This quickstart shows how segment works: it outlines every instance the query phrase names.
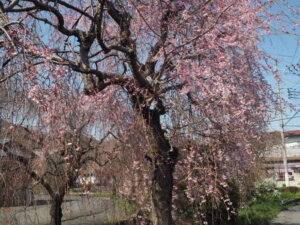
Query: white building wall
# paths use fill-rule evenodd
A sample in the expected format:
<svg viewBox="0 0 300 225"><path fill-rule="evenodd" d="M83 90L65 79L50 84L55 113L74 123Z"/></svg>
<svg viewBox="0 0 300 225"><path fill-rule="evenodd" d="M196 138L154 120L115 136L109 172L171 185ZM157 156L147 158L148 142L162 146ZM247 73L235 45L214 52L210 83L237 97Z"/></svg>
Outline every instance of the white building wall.
<svg viewBox="0 0 300 225"><path fill-rule="evenodd" d="M300 157L300 135L298 136L288 137L285 139L286 143L286 147L287 157L290 158ZM288 170L291 175L289 176L294 178L292 179L294 180L290 180L290 186L300 186L300 162L288 162ZM277 174L285 172L284 171L283 162L278 162L280 163L273 164L274 168L274 174L272 177L273 180L276 181L278 187L281 187L285 185L285 181L279 181L278 179L279 175ZM279 144L279 146L274 146L271 151L266 154L266 158L278 158L282 159L282 148Z"/></svg>

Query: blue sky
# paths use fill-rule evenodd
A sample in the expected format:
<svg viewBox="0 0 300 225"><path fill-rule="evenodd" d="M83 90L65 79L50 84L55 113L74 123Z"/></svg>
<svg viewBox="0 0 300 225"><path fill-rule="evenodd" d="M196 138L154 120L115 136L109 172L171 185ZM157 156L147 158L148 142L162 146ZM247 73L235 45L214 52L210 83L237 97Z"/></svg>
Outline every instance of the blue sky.
<svg viewBox="0 0 300 225"><path fill-rule="evenodd" d="M300 109L300 77L294 74L287 69L287 66L294 64L300 63L300 37L293 36L287 35L275 35L277 36L268 37L264 38L264 40L261 44L261 48L268 53L274 57L278 59L278 69L281 75L282 75L280 84L282 97L283 97L294 106L291 108L283 104L283 108L285 109L285 113L284 117L289 118L293 116L298 109ZM287 130L300 129L300 117L298 119L297 116L300 116L300 113L294 117L296 118L290 120L286 127ZM274 117L274 121L270 125L269 130L279 130L279 121L276 119L280 118L278 112ZM276 90L276 82L273 76L269 74L265 74L267 80L272 86L275 92ZM289 98L288 92L293 93L293 98ZM284 121L287 122L288 118ZM300 76L300 68L299 70L299 74Z"/></svg>
<svg viewBox="0 0 300 225"><path fill-rule="evenodd" d="M284 118L285 123L288 122L285 127L286 130L293 130L297 129L300 130L300 111L296 115L295 114L300 108L300 67L298 76L289 71L286 67L295 64L300 63L300 35L289 35L278 32L271 31L271 35L265 36L262 37L262 41L260 47L274 58L278 59L278 69L282 76L280 84L282 96L290 103L293 105L293 110L285 105L282 106L285 110ZM271 12L276 12L285 13L286 15L284 19L287 21L286 25L288 29L292 27L292 23L300 19L296 16L290 14L285 6L281 5L277 5ZM276 113L271 123L270 122L269 130L280 130L279 119L279 113ZM276 83L273 76L269 74L265 74L267 80L272 86L275 92L276 90ZM288 3L294 7L292 8L300 8L300 0L289 0ZM288 98L288 89L297 98ZM300 34L300 29L298 26L296 33ZM293 116L294 114L295 117L289 121L289 118Z"/></svg>

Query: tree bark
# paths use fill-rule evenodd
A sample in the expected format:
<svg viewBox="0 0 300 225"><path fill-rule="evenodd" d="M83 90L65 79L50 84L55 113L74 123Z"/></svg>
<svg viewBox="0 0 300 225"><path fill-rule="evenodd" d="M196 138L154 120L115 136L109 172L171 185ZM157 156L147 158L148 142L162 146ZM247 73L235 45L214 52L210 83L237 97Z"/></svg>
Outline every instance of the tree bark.
<svg viewBox="0 0 300 225"><path fill-rule="evenodd" d="M173 173L178 153L178 149L171 146L169 140L165 137L164 132L161 126L159 113L151 110L149 118L149 112L144 118L147 123L149 127L146 131L146 136L148 143L148 148L151 155L150 157L152 161L152 169L151 173L152 179L151 193L152 201L152 213L153 221L154 225L173 225L172 212L172 202L173 180Z"/></svg>
<svg viewBox="0 0 300 225"><path fill-rule="evenodd" d="M173 166L168 163L160 162L156 162L154 170L152 172L152 207L153 205L152 214L154 222L154 225L173 225L172 214L172 202L173 180Z"/></svg>
<svg viewBox="0 0 300 225"><path fill-rule="evenodd" d="M55 196L51 201L50 216L51 218L50 225L61 225L62 217L63 216L62 212L62 208L63 196L59 195L55 195Z"/></svg>

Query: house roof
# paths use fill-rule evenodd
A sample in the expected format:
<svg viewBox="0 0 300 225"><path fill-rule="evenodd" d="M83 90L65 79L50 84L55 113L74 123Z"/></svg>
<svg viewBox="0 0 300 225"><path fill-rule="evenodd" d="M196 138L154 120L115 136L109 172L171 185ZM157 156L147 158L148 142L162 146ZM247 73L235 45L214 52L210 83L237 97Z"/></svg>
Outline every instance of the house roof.
<svg viewBox="0 0 300 225"><path fill-rule="evenodd" d="M282 160L282 157L267 157L269 158L265 158L265 162L267 163L282 162L283 158ZM291 157L287 157L287 161L290 162L300 162L300 156L289 156Z"/></svg>
<svg viewBox="0 0 300 225"><path fill-rule="evenodd" d="M15 155L19 156L28 157L32 156L32 153L39 155L40 153L44 151L45 147L47 148L49 153L54 153L58 151L64 150L72 139L72 134L67 132L64 136L66 143L60 142L55 140L55 138L40 131L32 129L29 129L20 125L16 125L8 122L0 118L0 156L8 156L2 149L1 151L1 146L10 146L9 151ZM86 154L87 156L96 153L92 150L97 148L101 143L101 148L105 148L105 145L111 146L113 146L112 143L102 143L94 138L89 136L83 135L78 136L80 137L75 137L77 142L73 144L79 144L80 147L84 149L90 149L89 153ZM109 148L106 146L106 150Z"/></svg>
<svg viewBox="0 0 300 225"><path fill-rule="evenodd" d="M0 139L0 157L4 157L7 156L8 153L12 154L16 156L19 156L27 158L31 158L32 154L31 156L30 151L24 148L23 148L17 143L12 140L8 139ZM5 146L7 147L7 152L6 152L2 149L4 145Z"/></svg>
<svg viewBox="0 0 300 225"><path fill-rule="evenodd" d="M289 131L285 131L284 133L285 137L287 137L300 136L300 130L291 130ZM274 132L270 132L267 134L273 135L280 136L280 131L272 131Z"/></svg>
<svg viewBox="0 0 300 225"><path fill-rule="evenodd" d="M292 131L288 131L284 132L285 136L288 137L296 136L300 136L300 130L290 130Z"/></svg>
<svg viewBox="0 0 300 225"><path fill-rule="evenodd" d="M300 130L291 130L285 132L286 142L285 144L286 148L287 157L289 162L295 161L300 162ZM281 145L282 145L279 131L274 131L276 132L269 132L268 134L272 138L270 142L271 144L265 153L264 158L265 156L265 161L271 163L278 162L282 161L282 150Z"/></svg>

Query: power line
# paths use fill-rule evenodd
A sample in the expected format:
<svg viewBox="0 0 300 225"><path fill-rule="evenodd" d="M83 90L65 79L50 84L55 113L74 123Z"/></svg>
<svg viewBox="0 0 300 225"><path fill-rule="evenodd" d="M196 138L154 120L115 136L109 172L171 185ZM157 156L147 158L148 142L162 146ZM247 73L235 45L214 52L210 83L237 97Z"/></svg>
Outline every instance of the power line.
<svg viewBox="0 0 300 225"><path fill-rule="evenodd" d="M293 117L283 118L283 120L286 120L296 118L300 118L300 116L295 116ZM275 120L270 120L270 122L280 121L282 119L273 119Z"/></svg>
<svg viewBox="0 0 300 225"><path fill-rule="evenodd" d="M300 39L300 38L299 36L297 43L296 50L295 48L294 54L292 58L292 63L293 63L297 53L299 45Z"/></svg>

